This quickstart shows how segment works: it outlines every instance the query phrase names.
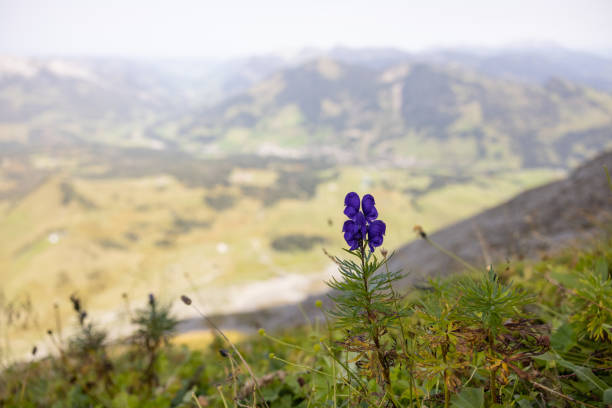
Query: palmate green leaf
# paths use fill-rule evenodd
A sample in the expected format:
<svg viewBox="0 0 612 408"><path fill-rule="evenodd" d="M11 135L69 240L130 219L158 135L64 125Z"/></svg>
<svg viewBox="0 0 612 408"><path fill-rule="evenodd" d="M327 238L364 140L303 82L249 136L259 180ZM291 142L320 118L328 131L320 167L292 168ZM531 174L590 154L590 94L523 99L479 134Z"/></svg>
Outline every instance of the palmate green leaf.
<svg viewBox="0 0 612 408"><path fill-rule="evenodd" d="M608 385L602 380L596 376L590 368L579 366L570 362L563 360L558 361L559 365L572 370L581 380L593 386L593 388L597 390L602 393L608 388Z"/></svg>
<svg viewBox="0 0 612 408"><path fill-rule="evenodd" d="M476 280L470 279L461 282L458 286L461 307L457 309L457 319L463 319L469 322L479 325L484 329L496 333L501 329L504 320L518 316L523 306L534 301L533 297L510 284L506 285L501 282L491 267L484 274L482 278Z"/></svg>
<svg viewBox="0 0 612 408"><path fill-rule="evenodd" d="M516 399L516 401L517 403L520 408L533 408L533 404L532 404L530 399L529 399L524 396L521 396Z"/></svg>
<svg viewBox="0 0 612 408"><path fill-rule="evenodd" d="M560 366L568 369L574 372L580 380L588 384L590 388L596 390L598 394L604 393L603 392L610 387L602 380L596 376L590 368L577 365L566 360L549 352L533 358L548 361L553 361Z"/></svg>
<svg viewBox="0 0 612 408"><path fill-rule="evenodd" d="M580 285L580 275L571 273L568 273L566 269L557 268L555 271L554 269L549 272L552 279L559 283L565 287L570 288L574 288Z"/></svg>
<svg viewBox="0 0 612 408"><path fill-rule="evenodd" d="M569 323L564 323L552 334L551 339L551 345L553 349L559 352L564 353L576 344L577 338L573 326Z"/></svg>
<svg viewBox="0 0 612 408"><path fill-rule="evenodd" d="M603 403L606 404L612 404L612 388L607 388L603 393Z"/></svg>
<svg viewBox="0 0 612 408"><path fill-rule="evenodd" d="M451 396L451 404L453 408L484 408L484 390L481 388L466 387L458 394Z"/></svg>
<svg viewBox="0 0 612 408"><path fill-rule="evenodd" d="M120 408L118 407L125 408L133 408L138 407L140 402L138 397L134 395L130 395L124 391L116 395L113 399L111 405L114 408Z"/></svg>
<svg viewBox="0 0 612 408"><path fill-rule="evenodd" d="M597 260L595 267L595 271L597 276L599 276L602 281L605 281L609 279L608 264L605 258L601 257Z"/></svg>
<svg viewBox="0 0 612 408"><path fill-rule="evenodd" d="M604 339L612 334L609 323L612 319L612 283L608 275L608 264L604 258L600 258L589 266L587 270L581 273L579 284L575 286L575 296L571 297L571 304L575 311L571 319L577 326L578 332L584 335L588 334L591 339L598 340Z"/></svg>
<svg viewBox="0 0 612 408"><path fill-rule="evenodd" d="M611 178L610 173L607 166L604 165L604 171L605 171L608 183L609 188L612 192L612 176Z"/></svg>

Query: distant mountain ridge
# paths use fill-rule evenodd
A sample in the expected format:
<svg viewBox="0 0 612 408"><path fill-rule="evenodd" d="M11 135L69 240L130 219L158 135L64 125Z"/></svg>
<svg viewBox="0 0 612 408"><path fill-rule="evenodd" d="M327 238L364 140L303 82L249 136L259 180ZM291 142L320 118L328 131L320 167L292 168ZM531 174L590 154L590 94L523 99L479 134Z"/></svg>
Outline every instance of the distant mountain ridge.
<svg viewBox="0 0 612 408"><path fill-rule="evenodd" d="M425 54L423 58L435 63L451 63L464 66L473 69L486 75L526 82L545 83L549 80L559 78L609 92L612 91L612 59L589 53L569 50L558 47L533 47L531 48L512 48L482 53L472 51L450 50L442 50Z"/></svg>
<svg viewBox="0 0 612 408"><path fill-rule="evenodd" d="M182 60L140 60L89 58L30 58L0 57L0 143L54 143L61 138L121 146L180 150L201 157L249 154L301 157L324 155L343 163L382 160L393 166L444 166L457 173L473 166L485 171L494 166L506 168L535 167L569 168L610 146L612 118L612 93L606 92L612 59L558 48L502 50L486 53L457 50L412 54L390 48L354 49L340 47L327 51L310 50L290 59L272 54L225 61L200 59Z"/></svg>
<svg viewBox="0 0 612 408"><path fill-rule="evenodd" d="M330 153L340 160L374 160L382 157L396 164L410 156L421 163L426 156L434 161L451 158L459 169L480 160L494 160L511 167L569 167L610 146L612 123L612 94L601 92L560 79L550 80L545 85L527 84L484 76L467 69L418 63L399 64L382 71L323 57L279 72L258 83L247 91L183 119L179 135L203 135L211 148L243 151L257 151L266 145L275 145L313 155Z"/></svg>

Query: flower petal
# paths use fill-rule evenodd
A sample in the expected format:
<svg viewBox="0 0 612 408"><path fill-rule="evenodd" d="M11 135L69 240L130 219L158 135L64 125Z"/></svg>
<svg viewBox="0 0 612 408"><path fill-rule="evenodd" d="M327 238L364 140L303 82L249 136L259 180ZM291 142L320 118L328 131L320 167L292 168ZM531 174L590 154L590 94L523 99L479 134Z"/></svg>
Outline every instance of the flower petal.
<svg viewBox="0 0 612 408"><path fill-rule="evenodd" d="M362 212L358 212L354 218L356 227L360 230L362 238L363 237L365 237L367 232L367 222L366 218Z"/></svg>
<svg viewBox="0 0 612 408"><path fill-rule="evenodd" d="M344 214L348 217L352 219L356 216L355 215L359 212L359 210L353 207L347 206L344 210Z"/></svg>
<svg viewBox="0 0 612 408"><path fill-rule="evenodd" d="M378 237L378 236L382 237L386 232L386 225L383 221L379 220L378 220L371 222L368 229L368 237Z"/></svg>
<svg viewBox="0 0 612 408"><path fill-rule="evenodd" d="M365 216L368 221L373 221L378 217L378 213L375 207L375 202L374 197L370 194L366 194L362 200L362 208Z"/></svg>
<svg viewBox="0 0 612 408"><path fill-rule="evenodd" d="M364 211L365 212L369 210L370 208L374 207L375 203L374 197L370 194L365 194L362 200L362 207Z"/></svg>
<svg viewBox="0 0 612 408"><path fill-rule="evenodd" d="M375 207L371 207L368 212L364 210L364 212L366 219L370 222L374 221L378 216L378 213L376 208Z"/></svg>
<svg viewBox="0 0 612 408"><path fill-rule="evenodd" d="M355 232L356 226L355 222L352 220L346 220L343 225L342 232L350 232L351 234Z"/></svg>
<svg viewBox="0 0 612 408"><path fill-rule="evenodd" d="M383 240L382 236L372 240L368 241L368 244L371 252L374 252L374 248L377 247L381 246L383 242Z"/></svg>
<svg viewBox="0 0 612 408"><path fill-rule="evenodd" d="M358 194L354 192L349 192L345 197L344 203L346 207L344 210L344 214L351 218L355 217L360 208L360 199Z"/></svg>
<svg viewBox="0 0 612 408"><path fill-rule="evenodd" d="M360 203L360 199L358 194L354 192L349 192L345 197L345 206L348 206L359 209Z"/></svg>

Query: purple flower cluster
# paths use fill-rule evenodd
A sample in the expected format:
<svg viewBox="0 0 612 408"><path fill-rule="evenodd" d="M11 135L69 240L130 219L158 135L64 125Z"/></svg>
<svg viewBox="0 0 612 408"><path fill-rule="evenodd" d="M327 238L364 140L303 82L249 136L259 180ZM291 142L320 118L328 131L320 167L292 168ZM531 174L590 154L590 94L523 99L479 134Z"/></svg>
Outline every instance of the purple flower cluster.
<svg viewBox="0 0 612 408"><path fill-rule="evenodd" d="M375 202L374 197L370 194L366 194L361 201L358 194L354 192L349 192L345 198L345 206L344 213L349 219L343 225L342 231L345 239L351 251L361 247L363 241L367 241L371 252L374 252L374 248L382 245L386 227L385 223L381 220L377 220L378 212L375 206Z"/></svg>

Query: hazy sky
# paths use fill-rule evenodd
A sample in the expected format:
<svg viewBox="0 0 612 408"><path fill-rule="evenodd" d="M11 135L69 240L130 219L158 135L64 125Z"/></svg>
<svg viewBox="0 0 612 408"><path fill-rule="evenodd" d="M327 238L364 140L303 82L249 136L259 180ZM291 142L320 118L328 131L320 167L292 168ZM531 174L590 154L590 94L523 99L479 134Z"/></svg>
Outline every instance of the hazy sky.
<svg viewBox="0 0 612 408"><path fill-rule="evenodd" d="M391 46L415 51L437 46L481 46L494 47L531 41L553 42L570 48L612 52L612 0L510 0L449 0L445 1L333 0L170 0L166 1L146 0L0 0L0 54L108 55L135 56L204 56L221 57L270 52L289 52L305 47L327 48L338 45L353 46Z"/></svg>

